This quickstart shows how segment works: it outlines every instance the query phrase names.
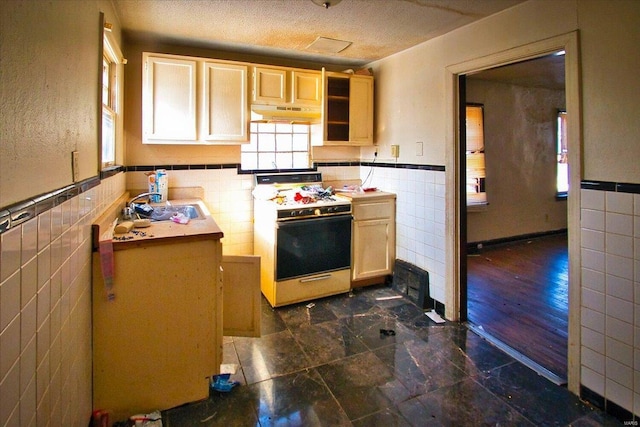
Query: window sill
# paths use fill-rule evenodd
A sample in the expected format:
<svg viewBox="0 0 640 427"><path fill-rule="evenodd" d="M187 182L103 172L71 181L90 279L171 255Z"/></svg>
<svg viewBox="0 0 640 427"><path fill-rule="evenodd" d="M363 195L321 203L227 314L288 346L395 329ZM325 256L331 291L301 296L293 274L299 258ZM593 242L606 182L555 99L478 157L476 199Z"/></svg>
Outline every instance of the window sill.
<svg viewBox="0 0 640 427"><path fill-rule="evenodd" d="M488 205L490 205L486 202L482 203L467 204L467 211L468 213L477 212L483 212L488 211Z"/></svg>

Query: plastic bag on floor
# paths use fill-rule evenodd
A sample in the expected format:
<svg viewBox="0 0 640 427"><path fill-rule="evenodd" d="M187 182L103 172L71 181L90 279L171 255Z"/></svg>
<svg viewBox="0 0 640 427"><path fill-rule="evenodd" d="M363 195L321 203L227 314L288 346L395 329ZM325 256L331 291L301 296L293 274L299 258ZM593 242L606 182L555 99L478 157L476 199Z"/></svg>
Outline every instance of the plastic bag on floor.
<svg viewBox="0 0 640 427"><path fill-rule="evenodd" d="M129 422L131 426L140 427L162 427L162 422L161 415L160 411L155 411L148 414L140 414L129 417Z"/></svg>

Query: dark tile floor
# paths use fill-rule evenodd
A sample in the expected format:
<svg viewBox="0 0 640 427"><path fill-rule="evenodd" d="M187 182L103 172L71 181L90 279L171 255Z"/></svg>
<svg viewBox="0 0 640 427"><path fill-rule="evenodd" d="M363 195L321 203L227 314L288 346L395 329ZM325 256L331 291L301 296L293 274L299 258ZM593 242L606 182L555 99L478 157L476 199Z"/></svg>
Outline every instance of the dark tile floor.
<svg viewBox="0 0 640 427"><path fill-rule="evenodd" d="M435 324L407 299L376 300L380 297L397 295L393 289L382 286L357 290L351 295L341 295L315 301L315 307L307 308L307 303L274 309L263 299L262 338L224 337L224 362L240 366L232 378L241 383L229 393L212 392L209 399L163 412L163 426L168 427L193 426L533 426L581 426L620 425L619 421L598 411L563 388L553 384L513 359L458 323ZM381 329L394 331L395 335L380 334Z"/></svg>

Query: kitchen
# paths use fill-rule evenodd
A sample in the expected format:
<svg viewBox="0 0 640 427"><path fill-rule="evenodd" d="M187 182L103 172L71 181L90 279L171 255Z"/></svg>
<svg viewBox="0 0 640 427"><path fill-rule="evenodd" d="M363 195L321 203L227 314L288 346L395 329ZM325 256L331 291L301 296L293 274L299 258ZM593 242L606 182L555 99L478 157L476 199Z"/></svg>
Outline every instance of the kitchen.
<svg viewBox="0 0 640 427"><path fill-rule="evenodd" d="M637 110L637 89L620 83L638 67L635 56L619 64L612 51L633 51L639 32L632 23L638 12L634 2L559 1L552 12L533 0L473 25L372 65L376 82L376 148L321 149L316 158L325 180L363 179L367 176L377 147L380 163L394 163L390 145L400 145L399 162L425 166L414 169L374 167L372 185L398 194L398 231L397 258L407 259L433 272L433 296L449 308L454 280L449 271L449 229L445 225L451 211L446 198L454 186L449 175L428 165L445 169L449 134L443 103L448 82L443 81L443 70L450 65L580 29L582 88L584 100L583 179L626 184L640 183L637 168L630 162L639 155L633 135L638 126L628 112ZM3 69L3 98L13 102L3 105L2 158L0 204L3 208L53 190L64 189L72 182L70 152L80 152L80 180L95 176L97 153L96 142L96 93L97 10L105 10L107 21L117 22L109 3L66 4L58 2L36 6L13 1L3 19L2 48L4 58L11 58L12 67ZM19 376L17 360L33 360L18 391L3 395L20 397L42 409L77 420L90 409L90 336L89 291L90 251L87 239L88 212L99 213L127 188L144 188L144 173L133 170L102 180L91 201L73 196L68 198L73 210L65 203L43 213L40 221L55 219L53 246L29 236L38 223L26 222L20 235L2 233L3 385L7 387ZM175 186L192 186L194 182L206 183L205 198L226 236L235 236L226 246L232 254L252 253L250 209L234 209L238 202L247 207L251 202L252 177L237 174L235 168L220 167L212 173L206 169L172 170L169 175ZM634 385L599 366L617 366L604 348L587 346L582 351L586 355L601 357L602 364L593 365L591 359L574 358L574 394L583 385L610 402L633 412ZM153 150L128 140L139 138L139 132L128 136L122 165L225 165L239 163L238 146L199 150L192 147L181 147L179 162L171 149L162 146ZM35 292L54 288L63 298L50 301L52 311L37 310L33 298L13 306L18 270L24 279L38 277ZM160 49L161 45L139 46L127 46L126 89L140 87L139 52ZM3 344L15 338L21 316L37 319L17 351ZM583 323L584 340L614 334L620 343L635 349L634 340ZM598 205L599 196L625 194L614 191L587 189L584 210ZM140 124L140 110L126 107L125 119ZM580 316L572 315L574 333L580 343ZM41 89L31 100L7 95L31 93L33 88ZM199 56L203 49L193 47L176 53ZM415 201L424 199L427 212L414 210ZM416 142L423 142L423 157L414 155ZM52 261L37 261L37 255L56 254ZM96 70L79 79L77 69ZM16 246L26 251L17 260L14 253ZM418 228L414 225L424 217L431 219ZM426 197L416 189L429 188ZM579 251L570 256L581 260ZM61 385L64 393L54 392ZM67 348L83 349L72 353Z"/></svg>

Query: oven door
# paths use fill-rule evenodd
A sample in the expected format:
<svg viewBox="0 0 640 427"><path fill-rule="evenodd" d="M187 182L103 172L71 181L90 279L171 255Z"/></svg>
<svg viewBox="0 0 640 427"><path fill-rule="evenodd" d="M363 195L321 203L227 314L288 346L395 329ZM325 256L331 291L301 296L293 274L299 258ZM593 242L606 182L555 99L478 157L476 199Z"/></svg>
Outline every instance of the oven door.
<svg viewBox="0 0 640 427"><path fill-rule="evenodd" d="M335 270L350 268L351 256L351 228L352 218L350 214L277 222L276 227L276 277L278 281Z"/></svg>

